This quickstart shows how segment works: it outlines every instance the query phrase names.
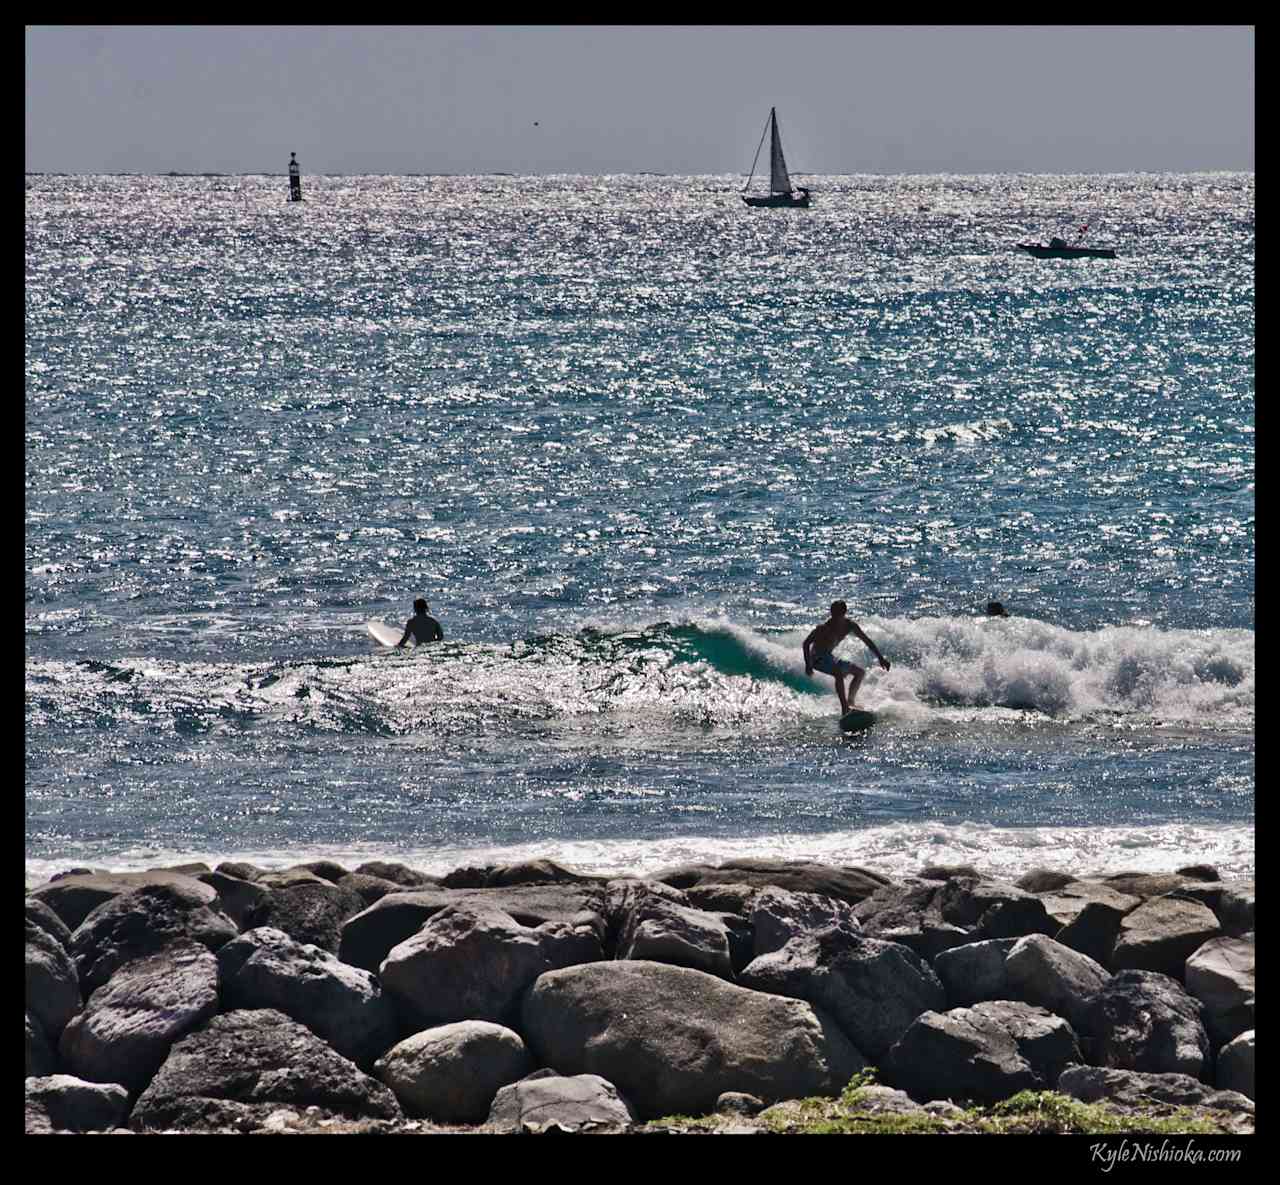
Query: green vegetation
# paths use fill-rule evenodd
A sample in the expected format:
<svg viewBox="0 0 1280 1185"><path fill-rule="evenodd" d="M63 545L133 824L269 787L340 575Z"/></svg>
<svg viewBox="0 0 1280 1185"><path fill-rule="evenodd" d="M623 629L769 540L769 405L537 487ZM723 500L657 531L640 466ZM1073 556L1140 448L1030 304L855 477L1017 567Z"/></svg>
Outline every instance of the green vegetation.
<svg viewBox="0 0 1280 1185"><path fill-rule="evenodd" d="M710 1132L749 1125L767 1132L793 1134L921 1134L962 1133L985 1134L1219 1134L1225 1129L1185 1107L1119 1108L1105 1102L1089 1104L1053 1091L1025 1091L990 1107L973 1106L951 1115L934 1115L917 1111L895 1112L877 1098L874 1068L854 1077L838 1098L815 1097L787 1101L771 1106L750 1120L736 1115L683 1116L675 1115L652 1121L645 1128L693 1132Z"/></svg>

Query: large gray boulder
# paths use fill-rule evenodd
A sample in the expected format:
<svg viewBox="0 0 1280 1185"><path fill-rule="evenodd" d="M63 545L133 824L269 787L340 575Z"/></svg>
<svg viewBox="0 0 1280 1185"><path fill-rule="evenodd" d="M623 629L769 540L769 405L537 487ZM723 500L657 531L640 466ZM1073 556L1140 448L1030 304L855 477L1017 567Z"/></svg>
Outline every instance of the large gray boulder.
<svg viewBox="0 0 1280 1185"><path fill-rule="evenodd" d="M853 909L846 901L813 893L795 892L771 886L758 890L751 899L749 918L753 929L755 958L781 949L793 938L833 926L839 926L854 933L861 928Z"/></svg>
<svg viewBox="0 0 1280 1185"><path fill-rule="evenodd" d="M748 1092L768 1101L839 1092L867 1063L833 1021L802 1001L752 991L696 970L643 961L615 961L568 968L541 975L524 1000L521 1030L538 1060L564 1075L597 1074L614 1084L641 1117L709 1113L725 1091Z"/></svg>
<svg viewBox="0 0 1280 1185"><path fill-rule="evenodd" d="M125 963L91 996L85 1009L65 1027L59 1045L59 1055L69 1071L83 1080L121 1084L135 1094L141 1091L155 1074L177 1040L217 1013L219 1003L217 958L202 945L182 939L160 951Z"/></svg>
<svg viewBox="0 0 1280 1185"><path fill-rule="evenodd" d="M943 883L932 881L919 884L887 885L877 890L854 908L854 915L859 921L865 935L906 945L926 960L932 960L944 951L971 943L978 937L968 928L953 924L942 917L940 900Z"/></svg>
<svg viewBox="0 0 1280 1185"><path fill-rule="evenodd" d="M375 903L389 893L401 892L405 887L391 881L361 873L350 873L337 882L338 886L358 895L367 907Z"/></svg>
<svg viewBox="0 0 1280 1185"><path fill-rule="evenodd" d="M596 875L582 874L547 859L540 859L502 865L470 866L454 870L439 879L439 883L446 888L464 889L475 888L507 888L521 886L563 885L569 884L602 886L609 878Z"/></svg>
<svg viewBox="0 0 1280 1185"><path fill-rule="evenodd" d="M1237 1036L1220 1050L1217 1058L1216 1079L1218 1088L1241 1093L1251 1099L1255 1098L1254 1041L1254 1029Z"/></svg>
<svg viewBox="0 0 1280 1185"><path fill-rule="evenodd" d="M1110 979L1110 974L1095 961L1043 935L1035 934L1019 939L1008 953L1005 966L1010 998L1039 1006L1067 1019L1075 1029L1080 1030L1089 998Z"/></svg>
<svg viewBox="0 0 1280 1185"><path fill-rule="evenodd" d="M755 990L805 1000L833 1017L858 1050L874 1060L879 1058L900 1038L914 1019L924 1012L946 1007L944 986L925 961L904 945L872 939L836 926L789 941L782 949L752 961L739 977L742 984Z"/></svg>
<svg viewBox="0 0 1280 1185"><path fill-rule="evenodd" d="M266 914L266 905L271 896L270 888L257 882L233 876L221 871L202 874L198 879L216 891L214 906L233 920L240 931L251 929L261 924Z"/></svg>
<svg viewBox="0 0 1280 1185"><path fill-rule="evenodd" d="M1255 897L1254 880L1226 882L1219 895L1215 912L1225 933L1236 938L1255 930Z"/></svg>
<svg viewBox="0 0 1280 1185"><path fill-rule="evenodd" d="M520 1036L509 1028L483 1021L464 1021L424 1030L393 1046L374 1065L374 1074L393 1091L406 1114L442 1122L471 1123L484 1121L499 1089L523 1078L535 1069L532 1057Z"/></svg>
<svg viewBox="0 0 1280 1185"><path fill-rule="evenodd" d="M1069 925L1076 920L1082 910L1091 903L1101 903L1109 906L1123 916L1142 904L1142 898L1121 893L1112 887L1100 881L1074 880L1051 891L1043 891L1035 894L1044 904L1049 917L1060 927Z"/></svg>
<svg viewBox="0 0 1280 1185"><path fill-rule="evenodd" d="M1055 933L1059 927L1050 918L1041 899L1004 882L966 877L957 877L946 882L938 892L935 903L943 921L971 932L973 940L1020 937L1033 933Z"/></svg>
<svg viewBox="0 0 1280 1185"><path fill-rule="evenodd" d="M1064 1067L1080 1060L1079 1046L1067 1021L1031 1004L998 1000L942 1013L929 1011L917 1018L887 1055L886 1080L920 1101L943 1099L970 1099L988 1103L1002 1100L1020 1091L1053 1089Z"/></svg>
<svg viewBox="0 0 1280 1185"><path fill-rule="evenodd" d="M1124 916L1112 951L1110 967L1115 970L1137 969L1157 972L1182 980L1187 958L1206 942L1222 933L1214 912L1199 902L1169 897L1159 897L1147 901Z"/></svg>
<svg viewBox="0 0 1280 1185"><path fill-rule="evenodd" d="M394 997L407 1021L419 1028L465 1020L511 1021L518 1009L521 995L545 971L603 959L603 950L595 930L587 925L574 926L561 922L549 922L533 927L522 925L509 914L483 905L465 903L434 914L416 934L391 950L379 971L385 990Z"/></svg>
<svg viewBox="0 0 1280 1185"><path fill-rule="evenodd" d="M26 1010L37 1018L45 1035L55 1042L68 1021L79 1011L82 1001L77 971L71 955L57 938L30 920L25 925L25 988Z"/></svg>
<svg viewBox="0 0 1280 1185"><path fill-rule="evenodd" d="M675 904L655 895L645 895L635 902L620 930L616 958L648 960L693 968L731 980L733 975L729 943L729 932L725 922L713 914Z"/></svg>
<svg viewBox="0 0 1280 1185"><path fill-rule="evenodd" d="M25 1131L29 1134L42 1134L54 1131L84 1132L109 1130L122 1125L129 1112L128 1093L122 1085L87 1082L70 1075L56 1074L51 1076L27 1077L25 1085L26 1109Z"/></svg>
<svg viewBox="0 0 1280 1185"><path fill-rule="evenodd" d="M1188 994L1175 979L1155 972L1130 970L1117 973L1090 998L1081 1018L1081 1035L1087 1038L1088 1061L1103 1067L1154 1073L1180 1073L1204 1079L1210 1056L1209 1041L1201 1020L1202 1005Z"/></svg>
<svg viewBox="0 0 1280 1185"><path fill-rule="evenodd" d="M1188 878L1176 873L1152 873L1136 871L1090 876L1082 879L1102 882L1121 893L1146 899L1160 897L1202 883L1194 878Z"/></svg>
<svg viewBox="0 0 1280 1185"><path fill-rule="evenodd" d="M283 874L264 876L258 883L272 889L256 916L256 925L282 931L300 943L314 945L332 953L338 953L344 923L365 909L367 904L358 893L318 877L303 868Z"/></svg>
<svg viewBox="0 0 1280 1185"><path fill-rule="evenodd" d="M1106 902L1094 900L1085 904L1072 921L1056 933L1055 941L1091 958L1101 966L1109 968L1111 964L1111 955L1126 911Z"/></svg>
<svg viewBox="0 0 1280 1185"><path fill-rule="evenodd" d="M890 883L889 878L870 870L854 866L831 866L807 861L745 858L727 861L717 865L685 865L658 873L652 878L684 890L703 884L741 883L759 887L774 886L796 892L807 892L840 899L854 906L881 887Z"/></svg>
<svg viewBox="0 0 1280 1185"><path fill-rule="evenodd" d="M503 911L525 926L537 926L553 920L575 926L588 924L596 928L603 939L608 908L606 889L604 885L571 883L484 889L451 889L434 887L388 894L344 923L338 950L340 960L376 973L393 948L416 934L429 919L447 907L470 903Z"/></svg>
<svg viewBox="0 0 1280 1185"><path fill-rule="evenodd" d="M1067 1068L1058 1079L1057 1090L1088 1103L1106 1099L1127 1106L1141 1106L1160 1103L1192 1107L1202 1107L1253 1114L1255 1109L1249 1097L1230 1089L1215 1089L1188 1075L1177 1073L1147 1073L1090 1066L1077 1065Z"/></svg>
<svg viewBox="0 0 1280 1185"><path fill-rule="evenodd" d="M275 928L261 927L247 932L221 948L217 958L222 984L223 1006L227 1009L275 1008L303 1024L343 1056L365 1068L394 1043L398 1033L396 1011L373 974L340 962L337 957L315 945L300 943Z"/></svg>
<svg viewBox="0 0 1280 1185"><path fill-rule="evenodd" d="M551 1131L570 1133L589 1131L623 1131L635 1121L634 1113L613 1084L594 1074L567 1076L540 1074L503 1087L497 1092L485 1125L495 1132L536 1134Z"/></svg>
<svg viewBox="0 0 1280 1185"><path fill-rule="evenodd" d="M356 1118L400 1118L402 1114L391 1091L337 1053L305 1027L274 1009L222 1013L179 1041L133 1108L129 1125L136 1130L178 1129L203 1130L259 1124L281 1106L320 1108L321 1113Z"/></svg>
<svg viewBox="0 0 1280 1185"><path fill-rule="evenodd" d="M416 888L438 883L439 878L421 872L396 862L373 861L361 864L354 870L355 874L365 875L396 883L403 888Z"/></svg>
<svg viewBox="0 0 1280 1185"><path fill-rule="evenodd" d="M70 944L71 931L52 909L38 898L28 896L25 900L25 920L43 930L65 948Z"/></svg>
<svg viewBox="0 0 1280 1185"><path fill-rule="evenodd" d="M91 991L105 984L114 972L127 962L158 951L175 942L189 939L215 951L239 933L233 920L213 907L213 889L188 877L186 883L155 883L113 897L94 909L74 931L70 948L84 991Z"/></svg>
<svg viewBox="0 0 1280 1185"><path fill-rule="evenodd" d="M1246 1030L1254 1028L1255 960L1255 943L1226 936L1209 940L1188 958L1185 967L1186 991L1204 1005L1204 1022L1214 1047L1221 1046Z"/></svg>
<svg viewBox="0 0 1280 1185"><path fill-rule="evenodd" d="M49 1041L39 1020L28 1010L25 1014L25 1026L26 1038L25 1071L26 1077L42 1077L58 1073L60 1069L53 1047Z"/></svg>
<svg viewBox="0 0 1280 1185"><path fill-rule="evenodd" d="M47 904L73 933L91 912L107 901L140 888L161 885L175 886L200 895L205 904L213 904L215 892L206 886L201 886L195 876L166 870L154 870L146 872L126 873L86 873L57 878L28 894Z"/></svg>
<svg viewBox="0 0 1280 1185"><path fill-rule="evenodd" d="M939 953L933 961L933 970L945 988L947 1004L951 1007L969 1006L980 1002L1014 998L1010 994L1006 964L1007 953L1023 939L1005 938L986 940L954 947Z"/></svg>

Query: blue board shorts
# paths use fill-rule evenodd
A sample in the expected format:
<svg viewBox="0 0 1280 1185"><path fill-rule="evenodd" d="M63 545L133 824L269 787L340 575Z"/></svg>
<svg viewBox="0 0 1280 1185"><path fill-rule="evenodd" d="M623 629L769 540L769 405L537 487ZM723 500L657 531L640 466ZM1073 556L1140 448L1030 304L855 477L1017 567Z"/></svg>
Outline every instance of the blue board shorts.
<svg viewBox="0 0 1280 1185"><path fill-rule="evenodd" d="M832 654L828 652L814 655L812 661L814 669L831 676L842 675L852 675L862 669L853 662L846 660L836 660Z"/></svg>

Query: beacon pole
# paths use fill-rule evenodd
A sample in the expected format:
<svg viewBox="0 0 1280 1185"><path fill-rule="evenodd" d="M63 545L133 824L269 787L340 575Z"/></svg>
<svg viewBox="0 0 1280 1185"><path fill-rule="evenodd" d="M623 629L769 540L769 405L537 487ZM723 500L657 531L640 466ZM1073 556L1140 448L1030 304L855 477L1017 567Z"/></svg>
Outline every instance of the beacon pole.
<svg viewBox="0 0 1280 1185"><path fill-rule="evenodd" d="M300 166L296 160L296 153L291 153L291 159L289 163L290 201L302 201L300 170Z"/></svg>

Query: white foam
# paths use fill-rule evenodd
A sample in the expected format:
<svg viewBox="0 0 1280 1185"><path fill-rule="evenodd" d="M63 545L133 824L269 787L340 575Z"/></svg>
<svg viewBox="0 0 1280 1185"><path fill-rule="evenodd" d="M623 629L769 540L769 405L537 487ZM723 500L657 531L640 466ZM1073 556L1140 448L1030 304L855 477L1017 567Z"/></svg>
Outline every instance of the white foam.
<svg viewBox="0 0 1280 1185"><path fill-rule="evenodd" d="M255 849L220 852L139 848L115 856L27 860L27 883L35 884L74 865L128 871L203 861L211 868L224 861L243 861L270 869L322 859L333 860L350 869L371 860L397 861L435 876L466 866L548 859L585 873L647 875L684 863L719 863L734 858L772 858L866 867L895 879L914 874L928 864L971 864L987 875L1010 880L1033 868L1044 867L1084 875L1126 871L1167 872L1191 864L1212 864L1224 879L1252 878L1255 870L1254 826L1165 823L1156 826L1003 828L979 824L899 823L813 835L782 834L742 837L686 835L640 840L539 841L516 845L400 846L388 843L299 846L288 849Z"/></svg>

